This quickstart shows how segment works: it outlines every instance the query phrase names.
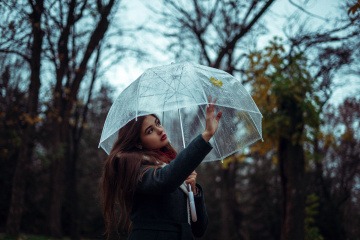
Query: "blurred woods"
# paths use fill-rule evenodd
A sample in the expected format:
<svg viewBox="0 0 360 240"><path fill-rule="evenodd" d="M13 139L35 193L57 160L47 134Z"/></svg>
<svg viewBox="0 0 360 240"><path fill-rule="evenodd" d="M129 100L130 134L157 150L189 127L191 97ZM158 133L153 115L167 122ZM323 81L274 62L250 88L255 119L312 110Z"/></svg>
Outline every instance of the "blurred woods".
<svg viewBox="0 0 360 240"><path fill-rule="evenodd" d="M319 17L306 10L311 1L288 1L298 8L298 12L287 19L284 29L285 39L275 37L261 47L256 43L267 33L265 16L271 16L275 0L251 1L214 0L210 1L163 1L158 7L148 6L157 22L130 30L115 14L126 10L120 2L115 0L59 1L14 1L0 2L0 62L0 132L1 136L0 163L0 231L14 236L22 232L56 237L69 236L74 240L81 237L102 238L103 224L97 193L98 179L105 154L97 147L103 123L113 98L114 87L108 84L104 75L110 66L130 57L141 61L146 54L134 44L127 45L125 40L148 33L167 39L164 51L176 60L188 60L222 69L238 77L249 90L263 115L263 142L256 143L249 148L220 162L201 164L198 170L198 181L204 186L210 222L204 239L289 239L293 240L356 239L360 236L360 137L357 130L360 124L360 100L358 96L348 98L338 105L330 105L329 100L340 79L344 85L351 79L359 79L360 41L359 2L352 0L340 6L338 18L330 18L317 28L311 27L311 19Z"/></svg>
<svg viewBox="0 0 360 240"><path fill-rule="evenodd" d="M123 33L123 28L117 24L110 25L119 7L120 2L116 0L102 1L11 1L1 2L1 39L0 43L1 79L1 187L3 191L1 205L1 226L9 234L16 234L22 231L45 233L55 237L61 237L64 233L78 239L85 225L91 232L102 231L102 220L98 213L98 207L96 183L101 167L101 160L105 157L97 148L97 140L100 136L102 123L111 104L111 88L103 83L97 83L108 65L114 64L128 53L136 53L135 49L119 44L113 45L112 42L119 42Z"/></svg>

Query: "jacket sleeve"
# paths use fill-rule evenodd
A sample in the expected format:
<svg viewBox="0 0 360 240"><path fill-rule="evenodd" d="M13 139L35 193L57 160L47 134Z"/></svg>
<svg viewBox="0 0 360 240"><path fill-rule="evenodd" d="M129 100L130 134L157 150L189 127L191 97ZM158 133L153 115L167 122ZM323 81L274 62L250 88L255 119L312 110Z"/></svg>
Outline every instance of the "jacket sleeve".
<svg viewBox="0 0 360 240"><path fill-rule="evenodd" d="M204 234L207 228L208 224L208 217L204 198L204 194L200 185L196 184L197 187L199 192L197 196L194 196L195 203L197 216L197 221L195 222L191 222L191 226L193 234L196 237L202 237Z"/></svg>
<svg viewBox="0 0 360 240"><path fill-rule="evenodd" d="M196 168L210 151L211 151L212 147L209 143L204 140L200 134L182 151L178 154L176 158L169 163L169 164L162 168L154 169L156 168L149 168L144 174L138 183L136 191L139 193L148 194L159 194L170 193L176 190Z"/></svg>

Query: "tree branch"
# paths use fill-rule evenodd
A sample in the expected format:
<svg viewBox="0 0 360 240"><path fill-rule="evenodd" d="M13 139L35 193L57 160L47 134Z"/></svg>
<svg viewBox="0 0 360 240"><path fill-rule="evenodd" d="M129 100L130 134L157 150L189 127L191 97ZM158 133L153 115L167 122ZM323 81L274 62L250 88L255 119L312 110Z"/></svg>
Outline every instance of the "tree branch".
<svg viewBox="0 0 360 240"><path fill-rule="evenodd" d="M10 54L14 54L19 56L25 60L29 63L31 62L31 59L23 53L16 50L6 49L0 49L0 53Z"/></svg>
<svg viewBox="0 0 360 240"><path fill-rule="evenodd" d="M82 60L76 72L76 74L70 90L70 95L69 95L72 100L76 100L76 96L80 86L81 81L83 78L86 72L88 62L92 54L97 47L104 36L109 26L109 22L108 18L114 5L116 1L117 0L110 0L108 4L106 6L102 6L101 18L92 35L91 36L85 52Z"/></svg>
<svg viewBox="0 0 360 240"><path fill-rule="evenodd" d="M329 20L318 15L312 13L308 11L301 6L297 4L291 0L288 0L292 5L299 9L303 12L309 15L310 16L326 21L327 21Z"/></svg>
<svg viewBox="0 0 360 240"><path fill-rule="evenodd" d="M258 12L247 26L242 28L239 33L235 35L233 39L225 46L223 46L223 47L218 55L217 59L216 60L212 65L212 67L217 68L221 67L220 66L220 64L223 58L228 51L230 49L234 49L235 46L238 40L245 35L260 18L266 11L271 5L275 0L270 0L266 2L266 3L259 12Z"/></svg>

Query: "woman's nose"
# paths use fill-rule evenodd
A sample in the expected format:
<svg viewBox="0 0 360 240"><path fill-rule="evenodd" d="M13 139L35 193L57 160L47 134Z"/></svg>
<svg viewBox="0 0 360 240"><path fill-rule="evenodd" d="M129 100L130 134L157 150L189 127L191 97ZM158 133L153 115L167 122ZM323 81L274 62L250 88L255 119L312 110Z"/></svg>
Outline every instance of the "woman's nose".
<svg viewBox="0 0 360 240"><path fill-rule="evenodd" d="M163 128L161 126L156 128L157 130L157 132L159 135L163 133Z"/></svg>

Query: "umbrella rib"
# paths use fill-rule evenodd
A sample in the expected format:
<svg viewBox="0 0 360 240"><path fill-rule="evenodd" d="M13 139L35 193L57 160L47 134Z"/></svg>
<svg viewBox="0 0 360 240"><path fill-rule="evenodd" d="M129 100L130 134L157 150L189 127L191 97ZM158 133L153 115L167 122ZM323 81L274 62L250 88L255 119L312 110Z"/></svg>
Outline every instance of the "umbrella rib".
<svg viewBox="0 0 360 240"><path fill-rule="evenodd" d="M180 123L181 130L182 136L183 145L184 149L186 147L185 142L184 133L182 121L181 115L181 111L179 107L178 96L178 94L176 94L176 99L178 111ZM185 67L182 67L180 75L180 80L183 72L183 68ZM175 92L178 93L178 91Z"/></svg>
<svg viewBox="0 0 360 240"><path fill-rule="evenodd" d="M216 136L214 136L213 139L215 147L215 148L217 151L219 155L222 162L223 162L224 159L222 155L216 139Z"/></svg>
<svg viewBox="0 0 360 240"><path fill-rule="evenodd" d="M260 129L258 129L256 124L251 115L249 114L245 115L248 116L251 120L252 125L256 130L257 134L258 132L260 137L261 137L261 138L263 142L262 133L261 135L259 130Z"/></svg>
<svg viewBox="0 0 360 240"><path fill-rule="evenodd" d="M183 94L181 95L186 96L195 100L197 98L194 97L194 93L193 95L191 90L190 92L190 90L187 86L182 83L180 84L183 85L184 88L182 89L186 89L190 94L189 95L187 94Z"/></svg>
<svg viewBox="0 0 360 240"><path fill-rule="evenodd" d="M175 95L181 93L182 96L186 96L190 98L195 99L193 94L187 95L189 94L184 94L184 91L182 90L186 89L187 91L187 92L191 93L187 85L185 85L182 81L178 81L178 87L176 88L171 84L168 83L163 77L153 70L151 71L160 78L165 84L169 86L169 87L166 92L165 99L164 97L164 102L163 106L165 106L167 99L169 99ZM142 95L142 97L153 96L158 96L154 94L152 95ZM185 67L182 67L180 75L180 79L181 77L183 72L183 68ZM179 86L180 85L183 87L180 92ZM157 88L152 88L148 86L148 89L155 89ZM173 93L171 96L167 96L171 93ZM168 91L171 89L173 91ZM205 97L205 102L206 100L206 95ZM204 92L203 90L203 94L205 94ZM159 94L157 95L162 95L160 94Z"/></svg>
<svg viewBox="0 0 360 240"><path fill-rule="evenodd" d="M173 88L174 92L176 90L170 85L172 84L170 84L157 73L158 72L153 71L153 73L159 77L165 84L172 88Z"/></svg>
<svg viewBox="0 0 360 240"><path fill-rule="evenodd" d="M189 95L185 94L181 94L184 96L186 96L195 100L197 99L194 96L194 94L192 94L192 91L190 91L189 87L186 85L181 81L179 81L179 85L181 85L183 87L182 90L186 89L188 93L189 92L190 94ZM201 88L205 99L206 102L207 100L207 98L203 88ZM182 76L182 71L181 74ZM178 90L177 92L179 92Z"/></svg>
<svg viewBox="0 0 360 240"><path fill-rule="evenodd" d="M186 147L185 142L184 132L183 127L181 115L181 110L182 109L178 108L178 113L179 117L180 125L182 136L183 147L185 148Z"/></svg>
<svg viewBox="0 0 360 240"><path fill-rule="evenodd" d="M170 98L177 92L176 88L170 84L164 79L156 72L152 70L154 74L158 76L168 87L168 89L167 89L164 101L163 108L163 110L168 98L167 97L167 95L171 92L173 92L173 95L169 97ZM171 89L172 89L172 91L168 91Z"/></svg>
<svg viewBox="0 0 360 240"><path fill-rule="evenodd" d="M142 76L139 80L138 86L137 88L137 92L136 97L137 95L136 100L136 113L135 120L137 121L138 114L139 104L139 94L141 82Z"/></svg>
<svg viewBox="0 0 360 240"><path fill-rule="evenodd" d="M159 96L163 95L164 93L157 93L159 94L154 94L145 95L143 94L139 96L143 97L146 97ZM182 94L182 96L193 97L193 95ZM164 94L166 94L165 96L169 94L169 91ZM173 93L172 97L176 92L171 92Z"/></svg>

